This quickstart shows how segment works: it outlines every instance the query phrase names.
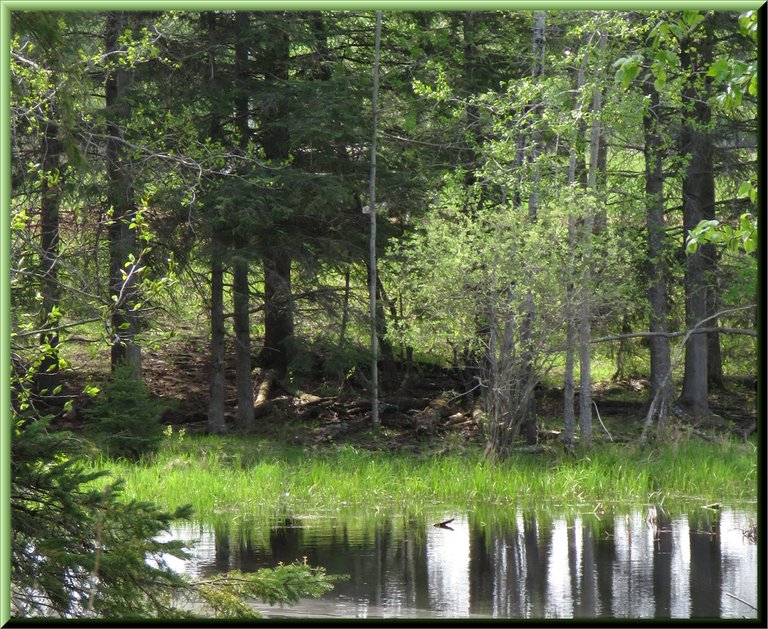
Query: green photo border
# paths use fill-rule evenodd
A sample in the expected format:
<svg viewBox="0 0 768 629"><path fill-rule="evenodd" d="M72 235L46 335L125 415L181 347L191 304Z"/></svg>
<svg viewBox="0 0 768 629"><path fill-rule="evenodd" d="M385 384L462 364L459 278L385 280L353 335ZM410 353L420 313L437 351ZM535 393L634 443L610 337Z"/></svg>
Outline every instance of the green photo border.
<svg viewBox="0 0 768 629"><path fill-rule="evenodd" d="M10 174L10 105L8 96L10 92L10 27L11 11L92 11L121 9L128 10L204 10L208 9L271 10L306 10L313 9L336 10L460 10L470 8L474 10L630 10L719 10L742 11L764 8L764 0L559 0L523 1L507 0L285 0L281 1L227 0L0 0L0 95L0 138L0 190L0 557L0 628L10 619L10 472L10 442L12 430L10 395ZM762 27L759 45L762 62L761 80L765 78L765 31ZM765 247L760 245L761 286L765 283ZM765 360L765 337L759 334L759 360ZM758 392L758 409L765 393L763 381ZM758 449L760 468L763 472L764 452ZM762 199L760 207L764 208L765 190L762 185L759 193ZM760 583L760 569L757 576L761 597L766 583ZM759 135L765 140L765 127L759 124ZM764 155L758 155L759 162L765 166ZM761 236L766 233L763 214ZM762 103L765 107L765 92L761 91ZM765 428L758 426L761 434ZM761 513L764 522L764 509Z"/></svg>

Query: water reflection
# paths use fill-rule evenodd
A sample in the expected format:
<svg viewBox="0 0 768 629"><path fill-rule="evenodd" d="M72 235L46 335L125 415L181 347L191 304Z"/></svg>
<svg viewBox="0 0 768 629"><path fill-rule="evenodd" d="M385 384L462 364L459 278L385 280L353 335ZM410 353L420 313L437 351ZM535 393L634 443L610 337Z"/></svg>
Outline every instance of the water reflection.
<svg viewBox="0 0 768 629"><path fill-rule="evenodd" d="M724 508L720 511L701 510L671 517L662 512L635 511L617 515L578 514L560 517L529 513L494 514L436 512L419 516L346 513L327 516L283 515L268 526L249 530L216 530L201 525L175 531L176 537L198 540L192 558L178 567L194 577L206 577L234 569L247 571L306 558L310 564L324 566L329 574L350 575L320 601L307 600L295 607L263 610L267 615L329 617L435 617L560 618L589 617L632 618L756 618L757 584L757 546L742 534L755 521L755 508ZM433 523L453 517L450 528L433 527Z"/></svg>

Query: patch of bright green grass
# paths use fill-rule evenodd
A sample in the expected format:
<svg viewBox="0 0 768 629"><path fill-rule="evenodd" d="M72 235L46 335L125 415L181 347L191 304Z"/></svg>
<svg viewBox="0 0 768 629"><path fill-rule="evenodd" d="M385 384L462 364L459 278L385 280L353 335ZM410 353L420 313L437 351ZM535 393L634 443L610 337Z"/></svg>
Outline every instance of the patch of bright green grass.
<svg viewBox="0 0 768 629"><path fill-rule="evenodd" d="M724 440L715 444L694 439L644 452L628 444L602 444L578 454L518 454L496 464L487 461L478 449L438 456L375 452L349 446L318 450L279 446L255 437L173 436L167 440L152 461L136 463L98 459L91 464L125 480L125 497L153 501L169 509L191 502L199 519L211 522L223 519L261 519L287 508L310 511L340 508L385 509L437 503L464 506L501 505L576 507L580 505L670 503L690 500L712 502L757 499L757 455L753 445Z"/></svg>

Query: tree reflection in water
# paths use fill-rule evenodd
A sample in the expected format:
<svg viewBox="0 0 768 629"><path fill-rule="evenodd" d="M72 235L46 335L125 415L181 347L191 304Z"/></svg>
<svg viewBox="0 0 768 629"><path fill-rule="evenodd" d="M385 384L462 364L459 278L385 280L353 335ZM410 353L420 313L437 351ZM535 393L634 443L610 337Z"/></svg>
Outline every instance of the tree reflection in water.
<svg viewBox="0 0 768 629"><path fill-rule="evenodd" d="M394 515L346 512L327 516L282 515L266 527L243 530L211 529L200 525L175 531L175 537L199 540L191 558L182 568L194 576L210 576L233 569L246 571L298 560L325 567L328 573L350 575L321 601L307 600L292 608L262 610L268 615L323 617L437 617L558 618L585 617L634 618L756 618L758 613L748 605L757 601L757 545L742 534L756 520L756 507L749 505L713 511L699 510L671 517L659 509L653 518L641 509L619 514L573 514L560 516L529 512L460 514L437 511L429 513ZM430 524L454 517L451 529Z"/></svg>

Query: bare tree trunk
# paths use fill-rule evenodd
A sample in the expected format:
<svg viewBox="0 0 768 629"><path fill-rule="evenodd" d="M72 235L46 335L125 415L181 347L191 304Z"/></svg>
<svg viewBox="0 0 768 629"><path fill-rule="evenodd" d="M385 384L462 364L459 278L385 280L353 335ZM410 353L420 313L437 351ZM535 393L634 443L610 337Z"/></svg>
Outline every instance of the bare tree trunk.
<svg viewBox="0 0 768 629"><path fill-rule="evenodd" d="M40 185L41 215L40 235L41 253L40 267L41 277L40 293L42 298L41 311L41 328L40 343L51 348L40 363L36 377L37 392L44 396L52 396L59 380L59 358L58 354L59 338L58 332L45 330L56 326L56 317L52 316L60 301L60 290L58 281L57 262L59 251L59 216L61 189L60 174L59 170L62 147L58 137L58 126L50 121L45 127L42 150L43 156L41 164L44 175Z"/></svg>
<svg viewBox="0 0 768 629"><path fill-rule="evenodd" d="M249 304L248 263L246 259L242 258L242 250L238 250L233 263L233 294L234 316L236 372L237 394L237 422L239 430L248 431L254 427L254 406L252 376Z"/></svg>
<svg viewBox="0 0 768 629"><path fill-rule="evenodd" d="M580 304L579 337L580 377L580 432L582 443L586 446L591 445L592 435L591 359L591 288L592 244L594 221L597 208L593 207L587 210L584 220L582 241L583 247L582 299ZM600 86L596 85L594 89L592 108L592 122L590 140L590 162L587 180L587 186L596 197L597 191L598 160L600 143L601 125L600 121L602 92ZM604 57L607 43L607 35L604 29L600 37L600 65Z"/></svg>
<svg viewBox="0 0 768 629"><path fill-rule="evenodd" d="M660 97L651 80L646 80L644 84L645 95L650 102L644 116L645 193L647 212L646 226L647 230L649 291L648 296L650 308L649 319L649 332L668 332L668 271L665 256L667 250L663 190L664 177L663 172L663 140L659 130ZM672 383L665 378L670 366L670 344L668 338L661 336L653 336L649 338L650 348L650 365L651 399L658 397L659 401L656 413L662 427L674 395Z"/></svg>
<svg viewBox="0 0 768 629"><path fill-rule="evenodd" d="M707 127L711 118L711 111L706 97L709 82L707 78L703 90L700 81L700 69L709 67L712 57L711 43L709 35L712 26L707 26L707 38L694 44L688 38L681 42L681 65L688 78L683 94L683 107L684 115L681 148L683 154L690 156L683 184L684 233L686 234L711 213L714 206L715 198L712 157L713 145ZM690 336L686 348L684 377L680 403L695 416L708 415L708 348L706 335L698 334ZM707 273L709 269L707 246L703 246L687 257L685 270L686 320L688 327L692 327L707 316Z"/></svg>
<svg viewBox="0 0 768 629"><path fill-rule="evenodd" d="M576 220L573 212L569 212L568 219L568 263L566 283L565 313L566 327L566 350L563 386L564 406L565 444L569 447L573 444L575 421L574 404L575 400L574 369L574 359L577 342L577 336L574 279L576 272ZM577 147L580 143L581 129L579 126L574 134L570 155L567 183L570 190L574 183L578 166L578 152ZM577 73L577 80L576 93L580 95L584 84L588 56L586 53ZM581 119L582 99L577 100L577 113Z"/></svg>
<svg viewBox="0 0 768 629"><path fill-rule="evenodd" d="M526 442L529 446L537 443L538 437L535 392L535 376L533 364L533 331L536 314L535 302L531 290L526 297L524 305L525 316L521 329L521 342L523 349L523 382L530 385L525 388L531 392L526 402L526 415L524 425ZM532 52L534 60L532 75L534 79L538 79L543 71L543 65L545 38L546 11L534 11ZM533 167L533 188L528 200L529 217L532 222L536 222L539 202L540 171L537 162L540 137L538 133L534 133L529 154L529 161Z"/></svg>
<svg viewBox="0 0 768 629"><path fill-rule="evenodd" d="M132 310L137 300L137 278L134 272L135 265L126 265L132 255L137 256L136 232L129 227L136 214L129 159L126 154L120 122L130 119L130 107L126 92L130 78L127 71L114 66L108 72L105 83L107 140L106 151L108 189L107 196L111 218L108 231L110 267L110 295L114 301L112 324L111 366L113 370L122 363L129 367L137 379L141 374L141 350L135 339L139 331L139 315ZM117 11L108 13L105 36L105 48L110 54L120 49L118 38L125 30L125 13Z"/></svg>
<svg viewBox="0 0 768 629"><path fill-rule="evenodd" d="M381 11L376 11L376 24L374 48L373 80L372 95L372 128L369 193L370 236L369 241L369 266L370 270L369 287L370 315L371 320L370 343L372 357L371 372L371 422L375 429L379 424L378 393L378 356L377 333L377 304L376 299L377 277L376 246L376 155L378 99L380 42L381 38Z"/></svg>
<svg viewBox="0 0 768 629"><path fill-rule="evenodd" d="M212 434L221 434L226 432L224 413L225 338L223 284L223 266L219 250L215 246L211 256L211 334L210 357L208 431Z"/></svg>

